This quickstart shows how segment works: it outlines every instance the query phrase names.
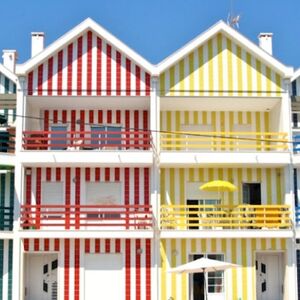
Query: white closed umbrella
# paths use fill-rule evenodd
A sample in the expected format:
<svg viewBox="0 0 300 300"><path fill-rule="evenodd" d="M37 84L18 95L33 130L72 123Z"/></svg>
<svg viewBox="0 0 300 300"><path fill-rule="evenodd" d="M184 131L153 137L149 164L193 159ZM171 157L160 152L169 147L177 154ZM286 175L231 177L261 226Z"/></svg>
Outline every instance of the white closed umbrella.
<svg viewBox="0 0 300 300"><path fill-rule="evenodd" d="M205 299L207 299L206 277L207 272L211 272L222 271L228 269L239 267L239 265L234 264L222 261L210 259L203 257L201 258L171 269L167 272L182 274L183 273L204 273L204 291Z"/></svg>

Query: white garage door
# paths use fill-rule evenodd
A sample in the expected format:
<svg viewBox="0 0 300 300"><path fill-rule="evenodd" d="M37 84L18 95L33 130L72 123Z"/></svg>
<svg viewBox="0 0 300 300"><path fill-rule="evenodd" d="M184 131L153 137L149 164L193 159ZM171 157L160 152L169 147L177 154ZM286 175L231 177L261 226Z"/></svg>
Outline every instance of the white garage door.
<svg viewBox="0 0 300 300"><path fill-rule="evenodd" d="M120 300L125 299L125 279L124 277L125 271L123 268L123 259L122 254L85 254L85 300Z"/></svg>

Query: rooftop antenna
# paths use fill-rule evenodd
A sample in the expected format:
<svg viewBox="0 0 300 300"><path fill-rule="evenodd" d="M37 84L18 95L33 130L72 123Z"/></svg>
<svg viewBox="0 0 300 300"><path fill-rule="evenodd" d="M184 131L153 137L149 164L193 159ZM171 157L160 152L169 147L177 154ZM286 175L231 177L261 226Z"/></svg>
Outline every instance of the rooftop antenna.
<svg viewBox="0 0 300 300"><path fill-rule="evenodd" d="M227 18L227 23L230 27L239 29L239 22L241 17L240 14L235 14L233 8L233 1L235 0L230 0L230 11Z"/></svg>

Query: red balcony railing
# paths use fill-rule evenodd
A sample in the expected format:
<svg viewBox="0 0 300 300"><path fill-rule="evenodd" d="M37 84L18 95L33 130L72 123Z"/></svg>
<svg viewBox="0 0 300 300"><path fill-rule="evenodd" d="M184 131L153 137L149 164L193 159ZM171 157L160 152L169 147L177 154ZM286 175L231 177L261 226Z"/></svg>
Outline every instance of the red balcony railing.
<svg viewBox="0 0 300 300"><path fill-rule="evenodd" d="M91 229L96 228L97 230L102 229L111 229L113 228L122 230L129 229L151 229L153 225L152 207L149 205L30 205L26 204L21 206L21 227L24 229L49 229L53 228L58 229Z"/></svg>
<svg viewBox="0 0 300 300"><path fill-rule="evenodd" d="M129 149L146 150L150 149L151 141L151 136L150 131L120 130L122 131L23 131L23 149L26 150L127 150Z"/></svg>

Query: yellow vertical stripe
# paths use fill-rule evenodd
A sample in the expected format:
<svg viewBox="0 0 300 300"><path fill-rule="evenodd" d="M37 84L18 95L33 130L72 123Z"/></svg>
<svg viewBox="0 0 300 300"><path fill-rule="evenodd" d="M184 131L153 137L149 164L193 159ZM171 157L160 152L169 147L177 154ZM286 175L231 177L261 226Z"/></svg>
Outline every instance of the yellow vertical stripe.
<svg viewBox="0 0 300 300"><path fill-rule="evenodd" d="M222 34L218 34L217 39L217 46L218 54L217 52L218 58L218 90L220 95L223 95L223 89L224 91L223 82L223 67L222 50L223 46L222 45Z"/></svg>
<svg viewBox="0 0 300 300"><path fill-rule="evenodd" d="M252 261L252 294L254 299L254 295L256 295L256 252L254 251L258 250L256 248L256 239L251 239Z"/></svg>
<svg viewBox="0 0 300 300"><path fill-rule="evenodd" d="M202 113L202 119L203 125L207 125L207 113L208 112L204 111Z"/></svg>
<svg viewBox="0 0 300 300"><path fill-rule="evenodd" d="M228 170L228 180L233 183L233 171L230 167ZM233 205L233 198L234 194L232 193L228 193L229 205Z"/></svg>
<svg viewBox="0 0 300 300"><path fill-rule="evenodd" d="M238 186L238 199L239 203L243 203L242 192L243 187L242 183L243 185L242 169L240 168L238 168L237 173L239 183Z"/></svg>
<svg viewBox="0 0 300 300"><path fill-rule="evenodd" d="M203 51L203 47L199 47L198 50L198 59L199 65L198 69L199 85L199 95L201 96L203 95L204 87L204 66Z"/></svg>
<svg viewBox="0 0 300 300"><path fill-rule="evenodd" d="M216 239L211 239L211 249L212 253L216 253L216 248L217 250L216 243Z"/></svg>
<svg viewBox="0 0 300 300"><path fill-rule="evenodd" d="M272 85L271 76L271 69L268 67L266 67L266 88L268 93L266 94L269 96L271 96L271 90L272 92L271 83Z"/></svg>
<svg viewBox="0 0 300 300"><path fill-rule="evenodd" d="M232 270L232 299L238 299L237 290L237 284L238 280L237 275L237 271L234 267ZM232 259L232 263L237 263L237 256L236 249L237 251L236 239L232 239L231 242L231 247Z"/></svg>
<svg viewBox="0 0 300 300"><path fill-rule="evenodd" d="M264 122L265 130L263 131L268 132L269 132L269 112L265 112L264 115Z"/></svg>
<svg viewBox="0 0 300 300"><path fill-rule="evenodd" d="M172 122L171 124L172 119L172 115L170 111L167 111L166 116L166 122L167 126L166 130L169 131L173 130L172 129ZM171 145L172 143L171 141L167 141L167 145ZM173 136L171 134L167 134L167 137L170 138ZM169 147L168 146L167 150L171 150L173 148Z"/></svg>
<svg viewBox="0 0 300 300"><path fill-rule="evenodd" d="M256 72L257 88L257 95L260 96L262 95L262 79L261 66L261 62L258 60L256 60Z"/></svg>
<svg viewBox="0 0 300 300"><path fill-rule="evenodd" d="M195 169L191 168L189 170L189 180L190 182L194 182L194 170Z"/></svg>
<svg viewBox="0 0 300 300"><path fill-rule="evenodd" d="M170 197L171 203L175 203L175 177L174 172L175 174L174 170L175 172L174 168L170 168L169 170L170 176L169 180L170 190Z"/></svg>
<svg viewBox="0 0 300 300"><path fill-rule="evenodd" d="M190 76L189 81L189 85L190 95L193 96L194 96L194 91L195 87L194 83L195 79L194 80L195 75L194 68L194 52L192 52L189 56L189 72Z"/></svg>
<svg viewBox="0 0 300 300"><path fill-rule="evenodd" d="M240 110L238 113L238 124L241 125L243 124L243 114Z"/></svg>
<svg viewBox="0 0 300 300"><path fill-rule="evenodd" d="M251 54L247 52L246 54L247 70L247 85L248 95L252 95L253 86L252 81L252 67L251 63L252 59Z"/></svg>
<svg viewBox="0 0 300 300"><path fill-rule="evenodd" d="M160 245L161 267L161 287L160 285L161 293L161 299L167 299L166 291L167 283L166 277L167 273L167 269L166 262L167 264L166 246L166 242L165 240L161 240Z"/></svg>
<svg viewBox="0 0 300 300"><path fill-rule="evenodd" d="M170 96L174 96L175 84L175 67L173 66L169 69L170 85Z"/></svg>
<svg viewBox="0 0 300 300"><path fill-rule="evenodd" d="M281 88L281 79L280 75L276 73L275 77L276 85L276 96L280 96L281 94L282 89Z"/></svg>
<svg viewBox="0 0 300 300"><path fill-rule="evenodd" d="M165 73L164 73L160 75L160 81L159 79L160 83L160 95L163 96L165 95Z"/></svg>
<svg viewBox="0 0 300 300"><path fill-rule="evenodd" d="M173 268L177 266L176 257L175 252L176 254L176 241L175 239L171 239L171 267ZM171 273L171 295L173 298L175 300L177 299L176 291L177 287L176 282L176 278L177 274L173 273Z"/></svg>
<svg viewBox="0 0 300 300"><path fill-rule="evenodd" d="M161 204L166 204L165 193L166 195L165 184L165 169L161 169L161 181L160 179L161 183L160 181L161 193Z"/></svg>
<svg viewBox="0 0 300 300"><path fill-rule="evenodd" d="M213 111L211 113L211 119L213 131L216 131L216 113L217 112Z"/></svg>
<svg viewBox="0 0 300 300"><path fill-rule="evenodd" d="M247 124L250 125L252 124L252 116L251 112L248 111L247 114Z"/></svg>
<svg viewBox="0 0 300 300"><path fill-rule="evenodd" d="M266 250L266 239L261 239L261 250Z"/></svg>
<svg viewBox="0 0 300 300"><path fill-rule="evenodd" d="M286 240L285 239L281 239L280 243L281 241L281 250L286 250Z"/></svg>
<svg viewBox="0 0 300 300"><path fill-rule="evenodd" d="M256 118L256 132L261 132L260 114L260 112L256 112L255 114ZM261 136L262 135L258 135L255 137L259 140L256 141L257 146L261 145L261 140L260 142ZM257 149L257 150L261 150L258 146Z"/></svg>
<svg viewBox="0 0 300 300"><path fill-rule="evenodd" d="M189 112L188 111L184 111L184 124L186 125L190 124L189 117Z"/></svg>
<svg viewBox="0 0 300 300"><path fill-rule="evenodd" d="M191 241L191 251L192 253L196 253L196 241L197 240L193 239Z"/></svg>
<svg viewBox="0 0 300 300"><path fill-rule="evenodd" d="M276 250L276 240L277 239L273 238L271 240L271 248L272 250Z"/></svg>
<svg viewBox="0 0 300 300"><path fill-rule="evenodd" d="M201 239L201 245L202 253L206 253L207 252L207 248L206 241L205 239Z"/></svg>
<svg viewBox="0 0 300 300"><path fill-rule="evenodd" d="M247 299L247 297L248 289L247 291L248 282L247 265L248 267L247 260L247 255L249 250L247 248L246 239L242 239L241 241L242 259L242 299Z"/></svg>
<svg viewBox="0 0 300 300"><path fill-rule="evenodd" d="M271 170L272 169L268 168L266 170L266 175L267 179L266 177L267 193L267 204L270 205L272 204L272 194L271 177Z"/></svg>
<svg viewBox="0 0 300 300"><path fill-rule="evenodd" d="M198 111L194 111L193 113L194 119L194 123L192 124L197 125L199 124L198 115Z"/></svg>
<svg viewBox="0 0 300 300"><path fill-rule="evenodd" d="M208 180L210 181L214 180L214 169L210 168L208 171Z"/></svg>
<svg viewBox="0 0 300 300"><path fill-rule="evenodd" d="M184 65L184 60L182 59L179 63L179 82L180 96L183 96L184 94L185 89L184 80L185 76L184 72L184 68L185 64Z"/></svg>
<svg viewBox="0 0 300 300"><path fill-rule="evenodd" d="M185 205L186 204L185 201L185 171L182 167L179 171L179 175L180 179L179 177L180 191L180 203L181 205Z"/></svg>
<svg viewBox="0 0 300 300"><path fill-rule="evenodd" d="M240 46L238 46L236 47L237 63L237 77L238 75L237 81L238 91L238 95L241 96L243 95L243 87L242 82L243 84L242 67L242 55L241 53L242 51Z"/></svg>
<svg viewBox="0 0 300 300"><path fill-rule="evenodd" d="M185 274L183 274L181 278L181 299L187 299L187 275ZM181 242L181 263L183 264L187 263L187 258L186 247L187 249L186 244L187 244L185 239L182 239Z"/></svg>
<svg viewBox="0 0 300 300"><path fill-rule="evenodd" d="M228 65L227 69L228 87L229 92L229 96L232 96L233 94L233 72L232 55L232 43L230 39L227 39L227 58L228 62L227 65Z"/></svg>
<svg viewBox="0 0 300 300"><path fill-rule="evenodd" d="M204 181L204 173L202 168L199 168L199 172L198 170L199 176L199 182L203 183Z"/></svg>
<svg viewBox="0 0 300 300"><path fill-rule="evenodd" d="M213 84L214 80L213 67L213 49L212 40L211 38L208 42L208 81L209 91L209 95L213 95Z"/></svg>
<svg viewBox="0 0 300 300"><path fill-rule="evenodd" d="M276 192L277 204L283 204L282 199L282 174L281 169L277 168L279 169L276 169Z"/></svg>
<svg viewBox="0 0 300 300"><path fill-rule="evenodd" d="M175 129L177 132L180 131L181 127L180 129L181 122L180 117L180 111L176 111L175 114ZM180 138L182 136L178 134L175 135L176 138ZM180 144L180 141L176 140L175 144L177 145Z"/></svg>

